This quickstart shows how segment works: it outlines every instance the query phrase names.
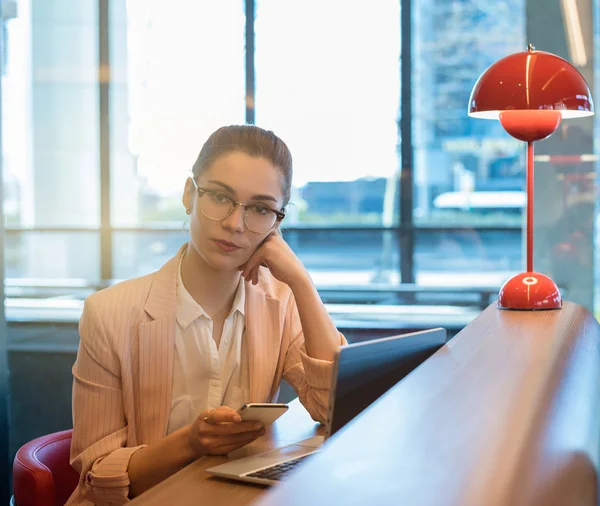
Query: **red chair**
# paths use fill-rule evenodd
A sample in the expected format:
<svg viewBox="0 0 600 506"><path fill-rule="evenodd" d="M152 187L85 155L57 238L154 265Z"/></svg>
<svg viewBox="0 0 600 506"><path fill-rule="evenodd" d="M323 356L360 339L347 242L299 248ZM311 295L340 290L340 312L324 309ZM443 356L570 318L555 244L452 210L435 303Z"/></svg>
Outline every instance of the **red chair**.
<svg viewBox="0 0 600 506"><path fill-rule="evenodd" d="M46 435L35 439L22 446L17 452L13 464L13 482L14 504L18 506L63 506L78 485L79 475L70 465L69 460L72 430L67 430Z"/></svg>

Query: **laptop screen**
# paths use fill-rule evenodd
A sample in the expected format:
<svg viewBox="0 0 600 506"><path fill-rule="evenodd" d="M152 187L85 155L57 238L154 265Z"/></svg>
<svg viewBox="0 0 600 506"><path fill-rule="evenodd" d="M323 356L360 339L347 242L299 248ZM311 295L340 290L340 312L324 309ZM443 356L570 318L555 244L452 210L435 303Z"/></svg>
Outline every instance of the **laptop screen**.
<svg viewBox="0 0 600 506"><path fill-rule="evenodd" d="M446 341L446 330L441 328L422 331L341 346L336 354L333 370L333 379L329 405L330 412L327 429L327 437L334 434L444 345Z"/></svg>

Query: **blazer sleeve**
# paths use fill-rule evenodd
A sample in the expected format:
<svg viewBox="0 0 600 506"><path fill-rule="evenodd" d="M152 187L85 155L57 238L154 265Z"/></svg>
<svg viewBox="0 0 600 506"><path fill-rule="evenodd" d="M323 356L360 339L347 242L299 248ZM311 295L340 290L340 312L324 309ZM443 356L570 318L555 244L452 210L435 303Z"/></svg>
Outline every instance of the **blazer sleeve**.
<svg viewBox="0 0 600 506"><path fill-rule="evenodd" d="M83 313L79 324L80 342L76 361L73 367L73 390L72 394L73 416L73 433L71 445L71 465L81 474L77 492L79 501L88 500L98 505L117 505L128 501L129 481L127 470L132 453L145 446L127 447L127 424L124 413L119 361L109 344L108 337L98 310L89 299L85 301Z"/></svg>
<svg viewBox="0 0 600 506"><path fill-rule="evenodd" d="M283 378L290 383L298 395L301 402L314 420L324 424L328 415L329 396L332 380L333 362L310 357L306 351L303 332L300 319L294 297L291 294L286 311L284 325L284 338L288 338L289 346L286 354L283 372ZM340 345L347 344L345 337L339 332Z"/></svg>

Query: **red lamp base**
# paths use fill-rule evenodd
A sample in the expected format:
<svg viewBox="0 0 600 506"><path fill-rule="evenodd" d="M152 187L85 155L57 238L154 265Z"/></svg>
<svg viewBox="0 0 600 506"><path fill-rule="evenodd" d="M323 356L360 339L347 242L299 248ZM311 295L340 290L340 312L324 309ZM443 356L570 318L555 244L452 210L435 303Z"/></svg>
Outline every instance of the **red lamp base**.
<svg viewBox="0 0 600 506"><path fill-rule="evenodd" d="M500 290L498 300L498 307L502 309L525 310L535 310L558 309L562 308L562 298L559 289L552 279L540 273L534 272L523 272L511 278L504 283Z"/></svg>

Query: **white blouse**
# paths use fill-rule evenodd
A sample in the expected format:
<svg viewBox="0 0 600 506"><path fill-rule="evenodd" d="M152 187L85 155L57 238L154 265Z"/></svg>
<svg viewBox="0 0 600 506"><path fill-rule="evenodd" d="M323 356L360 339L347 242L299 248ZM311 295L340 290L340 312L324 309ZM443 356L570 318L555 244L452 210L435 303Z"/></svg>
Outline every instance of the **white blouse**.
<svg viewBox="0 0 600 506"><path fill-rule="evenodd" d="M224 323L221 339L218 348L212 336L213 321L187 291L182 282L180 262L178 271L175 346L173 369L172 400L167 435L191 423L202 411L225 405L237 410L249 397L249 377L246 345L243 338L245 326L245 283L241 277L231 310Z"/></svg>

